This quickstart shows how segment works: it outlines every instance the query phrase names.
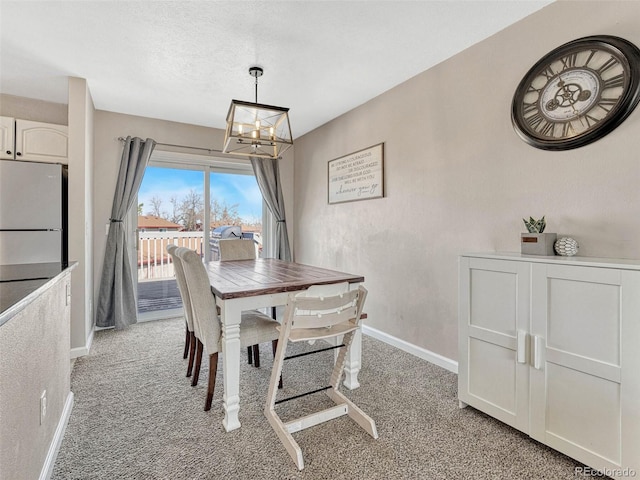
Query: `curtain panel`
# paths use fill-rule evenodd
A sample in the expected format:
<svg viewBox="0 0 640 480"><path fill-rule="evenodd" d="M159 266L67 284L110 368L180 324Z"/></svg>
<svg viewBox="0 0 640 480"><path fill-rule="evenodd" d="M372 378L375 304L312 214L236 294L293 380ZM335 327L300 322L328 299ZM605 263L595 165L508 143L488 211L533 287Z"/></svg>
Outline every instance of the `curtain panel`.
<svg viewBox="0 0 640 480"><path fill-rule="evenodd" d="M276 219L275 236L276 242L275 256L279 259L290 261L292 260L287 228L284 202L279 171L278 160L269 158L250 157L251 164L259 187L266 204L270 211Z"/></svg>
<svg viewBox="0 0 640 480"><path fill-rule="evenodd" d="M134 287L133 273L129 260L128 247L125 236L124 220L135 201L147 164L157 142L149 138L143 140L137 137L129 137L125 140L115 192L113 202L102 273L96 311L96 325L100 327L114 327L119 330L137 322L137 312Z"/></svg>

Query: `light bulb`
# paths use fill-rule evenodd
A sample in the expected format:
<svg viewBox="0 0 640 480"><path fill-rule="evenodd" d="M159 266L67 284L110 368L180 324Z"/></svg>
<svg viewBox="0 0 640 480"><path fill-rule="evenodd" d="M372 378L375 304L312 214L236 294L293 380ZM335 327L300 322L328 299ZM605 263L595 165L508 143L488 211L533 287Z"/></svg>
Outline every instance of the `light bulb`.
<svg viewBox="0 0 640 480"><path fill-rule="evenodd" d="M242 124L238 124L238 135L241 136L242 136L243 132L243 126Z"/></svg>

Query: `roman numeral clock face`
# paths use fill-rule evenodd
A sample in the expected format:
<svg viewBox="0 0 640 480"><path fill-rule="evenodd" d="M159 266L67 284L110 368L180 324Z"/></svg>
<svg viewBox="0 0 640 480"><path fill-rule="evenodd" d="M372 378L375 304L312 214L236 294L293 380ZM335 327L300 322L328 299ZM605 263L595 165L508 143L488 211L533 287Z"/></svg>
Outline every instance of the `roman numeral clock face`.
<svg viewBox="0 0 640 480"><path fill-rule="evenodd" d="M512 122L516 131L523 140L535 147L548 150L563 150L579 147L595 141L613 130L632 112L640 99L640 51L636 46L621 38L609 36L592 36L570 42L555 49L535 64L524 77L516 89L512 105Z"/></svg>

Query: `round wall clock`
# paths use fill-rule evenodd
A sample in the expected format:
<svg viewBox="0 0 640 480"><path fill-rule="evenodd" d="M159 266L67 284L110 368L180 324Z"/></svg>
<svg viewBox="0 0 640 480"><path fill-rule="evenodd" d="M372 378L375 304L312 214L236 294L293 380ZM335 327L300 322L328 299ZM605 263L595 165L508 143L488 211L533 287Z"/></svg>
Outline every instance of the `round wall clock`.
<svg viewBox="0 0 640 480"><path fill-rule="evenodd" d="M521 138L532 146L547 150L563 150L575 148L591 143L611 132L633 111L640 99L640 49L628 41L618 37L601 35L582 38L567 43L551 51L536 63L525 75L515 91L512 104L512 122L516 131Z"/></svg>

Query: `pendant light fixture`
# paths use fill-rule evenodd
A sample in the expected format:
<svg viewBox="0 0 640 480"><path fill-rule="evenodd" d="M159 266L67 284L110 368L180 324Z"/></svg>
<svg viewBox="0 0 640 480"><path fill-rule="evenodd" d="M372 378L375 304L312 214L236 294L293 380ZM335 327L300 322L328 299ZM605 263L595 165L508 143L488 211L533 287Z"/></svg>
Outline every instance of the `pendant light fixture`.
<svg viewBox="0 0 640 480"><path fill-rule="evenodd" d="M263 69L255 66L249 69L249 74L255 78L255 103L237 100L232 100L227 117L227 122L223 152L236 155L275 158L279 158L293 143L288 114L288 108L259 104L257 95L258 87L258 78L263 75Z"/></svg>

